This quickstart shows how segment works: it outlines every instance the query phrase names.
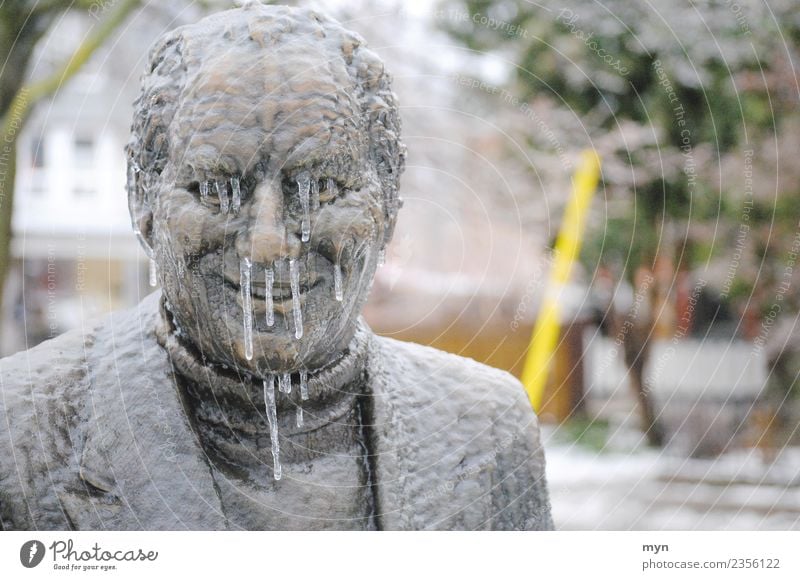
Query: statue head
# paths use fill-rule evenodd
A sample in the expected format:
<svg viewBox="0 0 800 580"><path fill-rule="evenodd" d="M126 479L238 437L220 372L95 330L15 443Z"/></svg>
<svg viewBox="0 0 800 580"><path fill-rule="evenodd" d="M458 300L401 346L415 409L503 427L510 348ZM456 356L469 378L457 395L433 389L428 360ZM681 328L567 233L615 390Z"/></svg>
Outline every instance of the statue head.
<svg viewBox="0 0 800 580"><path fill-rule="evenodd" d="M135 230L148 255L155 261L167 308L179 334L209 361L241 367L256 375L322 367L344 350L352 337L383 249L391 238L399 205L398 181L405 162L396 100L380 59L366 47L362 39L333 20L310 10L254 4L224 12L165 34L152 49L135 108L131 139L127 147L129 205Z"/></svg>

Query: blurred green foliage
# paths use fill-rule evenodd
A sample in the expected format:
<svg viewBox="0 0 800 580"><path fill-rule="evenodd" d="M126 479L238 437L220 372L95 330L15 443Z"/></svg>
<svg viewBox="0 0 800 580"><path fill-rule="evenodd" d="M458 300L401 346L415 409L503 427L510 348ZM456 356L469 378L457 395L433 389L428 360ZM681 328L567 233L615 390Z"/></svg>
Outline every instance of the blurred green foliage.
<svg viewBox="0 0 800 580"><path fill-rule="evenodd" d="M441 3L439 24L453 37L476 52L501 52L516 64L511 82L514 90L529 100L546 98L586 120L586 130L593 138L617 131L626 123L633 123L658 137L648 147L616 149L620 162L640 171L635 182L613 192L629 199L625 215L605 216L602 224L591 231L582 257L590 272L602 261L618 260L630 277L638 265L651 261L670 243L669 251L692 260L708 260L729 251L741 213L742 179L731 179L719 184L723 172L719 161L779 132L784 120L797 114L797 86L792 62L798 62L800 35L800 4L792 0L759 1L697 0L642 2L626 0L546 0L534 3L521 0L453 0ZM760 199L751 214L751 224L783 222L795 228L798 190L791 188L770 199ZM684 245L709 234L703 226L717 221L716 242L710 249L702 239L687 253ZM675 231L688 230L688 236L664 236L669 224L676 224Z"/></svg>

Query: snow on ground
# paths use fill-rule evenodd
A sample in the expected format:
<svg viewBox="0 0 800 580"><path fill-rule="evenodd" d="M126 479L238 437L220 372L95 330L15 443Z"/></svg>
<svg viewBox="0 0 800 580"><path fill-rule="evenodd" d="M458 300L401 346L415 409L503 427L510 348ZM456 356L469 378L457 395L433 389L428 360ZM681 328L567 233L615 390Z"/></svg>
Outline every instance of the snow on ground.
<svg viewBox="0 0 800 580"><path fill-rule="evenodd" d="M688 459L641 448L626 452L595 452L571 443L559 442L551 428L543 428L547 466L547 473L556 528L562 530L777 530L800 529L800 448L787 448L767 464L759 451L740 450L713 460Z"/></svg>

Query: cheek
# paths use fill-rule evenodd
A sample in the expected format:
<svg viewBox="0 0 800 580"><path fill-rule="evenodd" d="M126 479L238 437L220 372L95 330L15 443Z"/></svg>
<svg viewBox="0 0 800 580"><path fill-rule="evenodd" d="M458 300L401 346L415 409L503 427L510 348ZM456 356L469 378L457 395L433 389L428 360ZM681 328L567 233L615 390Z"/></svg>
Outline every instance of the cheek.
<svg viewBox="0 0 800 580"><path fill-rule="evenodd" d="M176 192L164 203L160 207L160 213L164 216L162 222L166 227L165 236L171 245L168 249L171 253L186 256L196 256L201 254L203 249L213 243L214 228L208 227L208 219L207 210L198 204L191 195L185 193L181 194Z"/></svg>
<svg viewBox="0 0 800 580"><path fill-rule="evenodd" d="M369 241L379 240L383 232L382 212L380 206L373 197L366 193L354 192L332 204L326 205L318 215L316 227L316 236L331 240L337 249L350 240L354 241L358 244Z"/></svg>

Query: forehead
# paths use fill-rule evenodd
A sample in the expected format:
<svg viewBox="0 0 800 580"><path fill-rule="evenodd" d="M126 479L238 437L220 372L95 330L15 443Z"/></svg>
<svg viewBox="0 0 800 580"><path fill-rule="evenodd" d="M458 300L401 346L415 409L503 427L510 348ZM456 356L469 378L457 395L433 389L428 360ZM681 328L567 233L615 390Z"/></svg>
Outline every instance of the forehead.
<svg viewBox="0 0 800 580"><path fill-rule="evenodd" d="M234 165L241 171L267 157L270 163L282 166L314 161L314 157L341 154L343 149L361 149L366 138L353 79L349 75L340 51L331 51L329 45L321 45L302 37L281 45L257 50L252 42L242 45L223 43L216 52L209 51L188 77L170 130L173 153L181 156L192 166L207 166L220 163Z"/></svg>

